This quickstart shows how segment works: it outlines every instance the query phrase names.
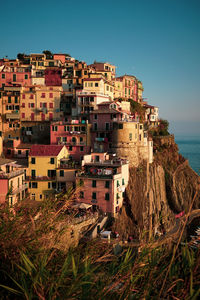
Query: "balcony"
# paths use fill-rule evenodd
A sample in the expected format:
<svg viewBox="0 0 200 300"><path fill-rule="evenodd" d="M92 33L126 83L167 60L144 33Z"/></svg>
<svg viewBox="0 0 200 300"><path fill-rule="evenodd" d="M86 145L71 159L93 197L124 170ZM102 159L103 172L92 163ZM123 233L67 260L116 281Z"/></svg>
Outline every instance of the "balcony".
<svg viewBox="0 0 200 300"><path fill-rule="evenodd" d="M6 119L13 119L11 120L16 119L20 119L20 116L18 111L10 113L6 113Z"/></svg>
<svg viewBox="0 0 200 300"><path fill-rule="evenodd" d="M106 179L113 179L113 176L115 175L104 175L106 174L100 175L96 174L96 175L89 173L80 173L76 175L78 176L76 177L85 178L91 178Z"/></svg>
<svg viewBox="0 0 200 300"><path fill-rule="evenodd" d="M56 180L56 176L50 176L52 177L46 176L26 176L26 181L52 181Z"/></svg>
<svg viewBox="0 0 200 300"><path fill-rule="evenodd" d="M8 173L6 173L2 171L0 171L0 179L8 179L24 174L24 170L23 169L19 169L21 170L12 171Z"/></svg>

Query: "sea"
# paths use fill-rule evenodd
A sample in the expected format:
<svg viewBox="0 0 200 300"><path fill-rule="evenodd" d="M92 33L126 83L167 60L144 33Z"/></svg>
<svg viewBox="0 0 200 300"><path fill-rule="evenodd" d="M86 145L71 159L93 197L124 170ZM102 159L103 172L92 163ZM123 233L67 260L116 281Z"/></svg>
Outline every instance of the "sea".
<svg viewBox="0 0 200 300"><path fill-rule="evenodd" d="M200 175L200 136L183 136L175 135L175 141L177 144L179 149L179 153L183 155L185 158L189 160L189 163L192 169L199 175Z"/></svg>

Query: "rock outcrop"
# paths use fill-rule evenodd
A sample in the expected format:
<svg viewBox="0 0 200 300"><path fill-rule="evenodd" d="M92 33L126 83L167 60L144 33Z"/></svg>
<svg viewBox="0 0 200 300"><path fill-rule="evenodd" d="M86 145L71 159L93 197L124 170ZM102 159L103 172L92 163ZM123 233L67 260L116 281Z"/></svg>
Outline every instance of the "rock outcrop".
<svg viewBox="0 0 200 300"><path fill-rule="evenodd" d="M148 239L157 234L169 231L175 224L175 214L183 211L187 211L194 196L197 190L196 200L194 200L193 209L200 208L200 178L191 168L188 163L178 152L178 148L174 141L173 135L168 138L154 140L154 162L150 165L144 162L137 167L130 168L130 177L129 184L126 191L126 197L125 204L120 215L113 225L114 229L120 233L125 239L130 235L140 239L144 238Z"/></svg>

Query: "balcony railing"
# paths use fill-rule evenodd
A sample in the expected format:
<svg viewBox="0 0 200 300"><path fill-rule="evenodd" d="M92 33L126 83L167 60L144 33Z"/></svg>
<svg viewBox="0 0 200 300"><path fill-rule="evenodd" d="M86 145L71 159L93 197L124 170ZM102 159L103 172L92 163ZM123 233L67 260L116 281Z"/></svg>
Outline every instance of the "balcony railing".
<svg viewBox="0 0 200 300"><path fill-rule="evenodd" d="M10 113L6 113L6 119L20 119L20 117L19 112L14 112Z"/></svg>
<svg viewBox="0 0 200 300"><path fill-rule="evenodd" d="M19 169L21 170L12 171L8 173L1 171L0 174L0 179L9 179L13 177L20 176L18 175L24 174L24 170L23 169Z"/></svg>
<svg viewBox="0 0 200 300"><path fill-rule="evenodd" d="M50 176L52 177L46 176L26 176L26 181L49 181L56 180L56 176Z"/></svg>

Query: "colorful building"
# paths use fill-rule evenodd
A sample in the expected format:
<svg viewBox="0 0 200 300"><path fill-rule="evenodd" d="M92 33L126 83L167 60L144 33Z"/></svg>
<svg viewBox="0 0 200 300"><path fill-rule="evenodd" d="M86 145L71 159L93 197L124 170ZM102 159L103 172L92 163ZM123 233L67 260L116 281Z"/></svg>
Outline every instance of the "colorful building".
<svg viewBox="0 0 200 300"><path fill-rule="evenodd" d="M94 110L97 109L98 105L99 104L103 102L110 102L110 99L108 95L103 94L96 92L91 92L87 90L78 90L76 94L76 107L72 109L72 116L78 116L80 115L88 117L89 113Z"/></svg>
<svg viewBox="0 0 200 300"><path fill-rule="evenodd" d="M158 107L146 104L143 105L146 110L145 113L145 120L148 124L149 125L152 127L157 126L159 121L159 111Z"/></svg>
<svg viewBox="0 0 200 300"><path fill-rule="evenodd" d="M1 112L0 110L2 121L2 127L1 129L4 140L9 139L14 139L19 140L20 138L20 94L21 88L19 87L5 86L2 91L1 94L0 101L1 99Z"/></svg>
<svg viewBox="0 0 200 300"><path fill-rule="evenodd" d="M120 121L127 120L132 120L133 118L130 113L130 103L125 101L120 102L113 101L109 103L105 102L98 104L98 108L90 113L90 121L92 125L91 134L91 138L94 151L103 152L111 150L112 146L113 136L112 138L113 127L113 123Z"/></svg>
<svg viewBox="0 0 200 300"><path fill-rule="evenodd" d="M129 177L129 164L127 160L123 160L118 158L114 156L110 157L107 153L92 153L89 155L85 155L82 164L82 172L78 173L76 178L78 187L80 186L79 190L77 194L77 201L92 205L94 209L99 209L104 213L108 213L112 215L112 216L116 216L120 210L123 204L124 195L125 189L128 183Z"/></svg>
<svg viewBox="0 0 200 300"><path fill-rule="evenodd" d="M69 168L68 159L69 154L65 146L61 145L32 145L29 155L29 165L27 175L27 180L29 187L30 196L32 200L41 201L56 193L61 188L66 187L67 183L65 182L71 183L74 175L74 182L75 180L75 170L73 171Z"/></svg>
<svg viewBox="0 0 200 300"><path fill-rule="evenodd" d="M25 182L25 169L14 161L8 159L0 158L0 203L3 203L8 202L10 206L14 205L15 204L23 199L27 196L27 185Z"/></svg>
<svg viewBox="0 0 200 300"><path fill-rule="evenodd" d="M51 124L50 135L50 142L52 145L61 144L59 145L64 145L68 148L69 155L73 160L78 161L82 160L83 156L84 155L90 153L91 149L91 135L90 137L91 124L88 124L88 121L80 120L70 120L67 122L52 122Z"/></svg>
<svg viewBox="0 0 200 300"><path fill-rule="evenodd" d="M13 64L14 65L6 65L2 68L1 66L0 75L0 88L6 86L27 86L31 85L31 66L25 66L21 65L17 66Z"/></svg>
<svg viewBox="0 0 200 300"><path fill-rule="evenodd" d="M131 99L137 102L141 102L142 100L142 93L143 89L141 81L137 81L139 80L134 76L130 75L122 75L124 76L117 77L115 82L116 96L121 94L120 98L121 97L122 97L126 99ZM121 87L123 89L120 91Z"/></svg>
<svg viewBox="0 0 200 300"><path fill-rule="evenodd" d="M21 96L20 100L21 104L20 113L20 117L21 121L38 121L42 122L46 121L61 120L63 115L60 111L60 103L62 90L62 86L31 86L27 87L24 87L21 92Z"/></svg>

